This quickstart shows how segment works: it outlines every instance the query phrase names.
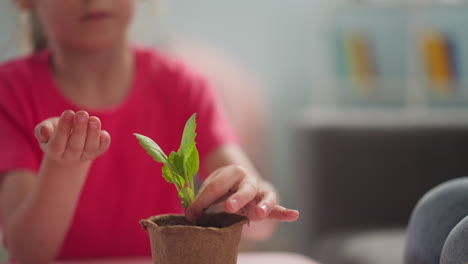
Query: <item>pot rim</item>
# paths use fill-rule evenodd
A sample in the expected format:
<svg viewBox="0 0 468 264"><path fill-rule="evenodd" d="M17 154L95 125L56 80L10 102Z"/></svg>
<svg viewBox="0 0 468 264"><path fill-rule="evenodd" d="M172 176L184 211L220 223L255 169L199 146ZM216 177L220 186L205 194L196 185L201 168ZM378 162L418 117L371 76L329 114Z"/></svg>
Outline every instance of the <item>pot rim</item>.
<svg viewBox="0 0 468 264"><path fill-rule="evenodd" d="M232 215L240 218L241 220L238 222L236 222L231 225L223 227L205 227L193 225L165 225L161 226L156 224L153 220L158 219L165 217L169 217L173 216L180 217L184 217L184 214L163 214L149 217L145 219L139 221L144 230L148 231L147 229L150 227L159 231L168 230L179 230L185 229L185 230L189 229L198 230L209 230L213 231L220 232L226 231L240 225L250 224L250 220L246 217L241 215L233 214L229 214L227 215ZM215 213L211 215L226 214L228 213Z"/></svg>

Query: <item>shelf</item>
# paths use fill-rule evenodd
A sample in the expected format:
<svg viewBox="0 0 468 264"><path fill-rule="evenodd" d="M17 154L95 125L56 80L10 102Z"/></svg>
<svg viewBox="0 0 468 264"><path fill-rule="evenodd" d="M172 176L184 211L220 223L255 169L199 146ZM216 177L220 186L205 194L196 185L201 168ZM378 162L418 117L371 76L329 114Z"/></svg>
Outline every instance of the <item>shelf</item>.
<svg viewBox="0 0 468 264"><path fill-rule="evenodd" d="M376 109L369 111L369 109L354 109L340 110L327 108L309 107L297 113L295 121L296 127L303 128L324 127L322 126L331 127L349 126L360 127L384 127L406 126L410 127L419 126L438 126L442 127L447 126L453 127L460 126L468 127L468 110L455 110L451 111L445 110L441 111L433 110L429 111L421 109L399 110L388 110Z"/></svg>

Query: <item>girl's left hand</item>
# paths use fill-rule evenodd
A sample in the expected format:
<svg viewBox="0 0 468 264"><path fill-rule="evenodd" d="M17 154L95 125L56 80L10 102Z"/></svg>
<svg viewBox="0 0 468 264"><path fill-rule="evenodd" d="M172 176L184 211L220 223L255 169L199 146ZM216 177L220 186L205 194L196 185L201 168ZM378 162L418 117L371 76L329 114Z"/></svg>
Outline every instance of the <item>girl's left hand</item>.
<svg viewBox="0 0 468 264"><path fill-rule="evenodd" d="M194 201L186 211L186 216L188 220L193 221L197 219L208 207L222 200L224 209L227 213L234 213L246 216L252 221L257 221L267 219L272 219L280 221L291 222L297 220L299 216L299 211L288 209L278 205L277 196L275 189L271 184L246 170L242 167L234 165L230 165L219 169L213 172L204 182Z"/></svg>

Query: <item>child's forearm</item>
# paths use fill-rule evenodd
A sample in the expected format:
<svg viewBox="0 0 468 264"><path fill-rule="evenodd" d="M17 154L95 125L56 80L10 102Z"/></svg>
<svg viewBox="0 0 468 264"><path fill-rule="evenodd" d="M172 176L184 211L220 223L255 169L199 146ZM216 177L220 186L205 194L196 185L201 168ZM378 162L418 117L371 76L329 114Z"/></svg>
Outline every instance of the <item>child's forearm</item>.
<svg viewBox="0 0 468 264"><path fill-rule="evenodd" d="M49 159L45 158L41 166L37 183L34 187L31 193L27 195L11 214L8 223L6 233L8 241L8 247L13 257L20 263L46 263L54 259L57 255L60 249L67 231L70 225L82 187L85 181L91 162L86 162L71 166L66 166Z"/></svg>
<svg viewBox="0 0 468 264"><path fill-rule="evenodd" d="M110 136L106 131L102 130L99 118L91 116L85 111L74 112L70 110L65 110L60 117L52 117L41 122L35 127L34 134L44 154L43 160L37 179L30 173L22 177L6 176L12 180L10 185L22 191L17 193L7 186L4 186L4 190L8 190L8 195L5 194L7 209L2 208L5 221L8 246L14 258L21 263L47 263L56 257L60 249L72 219L82 187L84 183L92 160L106 151L110 144ZM22 190L21 186L27 186L26 190Z"/></svg>

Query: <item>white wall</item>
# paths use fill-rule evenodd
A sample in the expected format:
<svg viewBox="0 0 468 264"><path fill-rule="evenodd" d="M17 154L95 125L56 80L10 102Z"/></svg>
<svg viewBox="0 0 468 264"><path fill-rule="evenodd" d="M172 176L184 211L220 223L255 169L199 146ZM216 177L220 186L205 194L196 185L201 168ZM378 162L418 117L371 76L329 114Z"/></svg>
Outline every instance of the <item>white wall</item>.
<svg viewBox="0 0 468 264"><path fill-rule="evenodd" d="M18 49L18 38L19 40L18 30L20 27L18 23L18 14L13 7L12 1L8 0L0 1L0 61L9 58L13 57L16 53Z"/></svg>

